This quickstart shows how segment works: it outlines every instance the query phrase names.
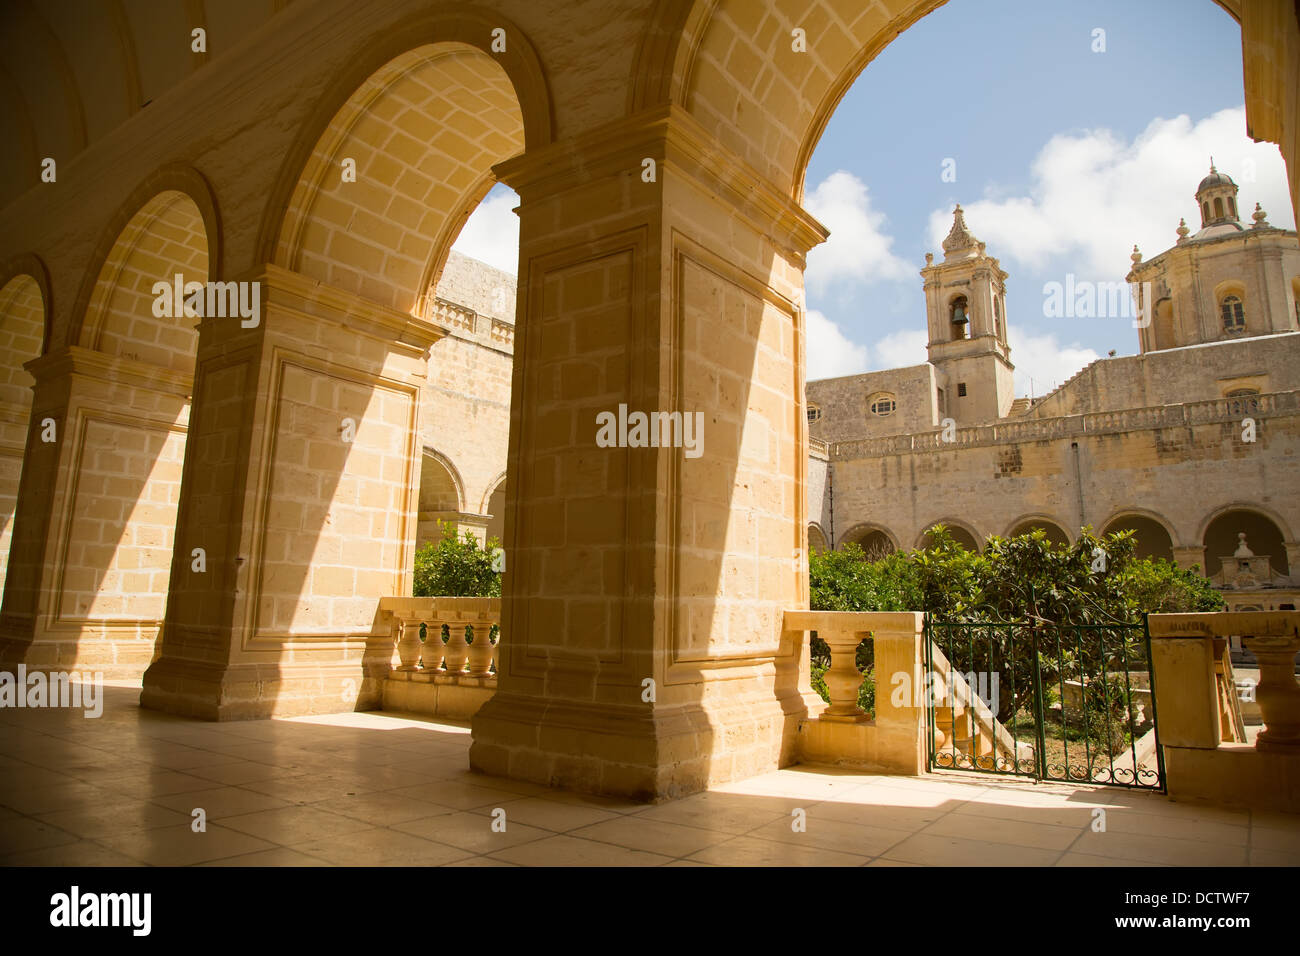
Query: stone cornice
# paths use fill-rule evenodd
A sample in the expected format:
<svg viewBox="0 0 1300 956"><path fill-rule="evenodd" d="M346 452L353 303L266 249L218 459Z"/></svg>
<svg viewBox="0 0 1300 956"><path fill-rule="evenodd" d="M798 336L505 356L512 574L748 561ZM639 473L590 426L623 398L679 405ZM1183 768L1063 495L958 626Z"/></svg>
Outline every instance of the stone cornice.
<svg viewBox="0 0 1300 956"><path fill-rule="evenodd" d="M148 388L157 391L188 397L192 394L193 373L178 371L77 346L64 346L25 364L24 368L34 376L37 390L64 375L78 375L112 383Z"/></svg>
<svg viewBox="0 0 1300 956"><path fill-rule="evenodd" d="M715 138L691 114L677 105L667 105L628 116L583 134L507 160L494 167L494 173L527 200L580 187L600 178L634 170L640 174L642 159L650 158L701 182L738 209L754 227L803 254L827 238L830 232L787 194Z"/></svg>
<svg viewBox="0 0 1300 956"><path fill-rule="evenodd" d="M259 281L263 282L262 309L273 303L276 307L292 311L302 316L328 322L388 343L407 346L411 350L422 352L447 334L445 330L422 318L399 311L293 271L268 263L264 267ZM233 318L219 321L239 321Z"/></svg>
<svg viewBox="0 0 1300 956"><path fill-rule="evenodd" d="M1293 240L1300 238L1297 232L1276 227L1258 228L1247 227L1240 232L1199 239L1189 238L1186 242L1172 246L1153 257L1133 266L1126 277L1126 281L1141 281L1143 277L1155 267L1164 267L1170 264L1177 255L1185 253L1188 259L1193 258L1194 251L1235 241L1248 241L1275 238L1282 240L1289 237ZM1279 243L1277 247L1279 255L1283 248Z"/></svg>

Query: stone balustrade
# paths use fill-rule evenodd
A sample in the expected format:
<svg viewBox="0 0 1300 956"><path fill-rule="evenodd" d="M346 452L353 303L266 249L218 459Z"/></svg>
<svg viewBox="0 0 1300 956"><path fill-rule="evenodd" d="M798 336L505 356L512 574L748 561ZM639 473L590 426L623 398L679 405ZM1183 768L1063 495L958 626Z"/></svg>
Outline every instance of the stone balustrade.
<svg viewBox="0 0 1300 956"><path fill-rule="evenodd" d="M500 626L501 600L497 598L451 597L381 598L379 614L391 624L395 663L384 685L384 708L465 719L472 715L495 691L498 642L491 641L492 628Z"/></svg>
<svg viewBox="0 0 1300 956"><path fill-rule="evenodd" d="M824 675L831 704L817 716L802 720L798 736L797 756L800 761L911 775L923 773L926 765L926 711L916 690L924 686L923 614L916 612L841 612L786 610L783 624L786 634L802 632L803 641L812 630L830 647L831 665ZM878 683L874 720L858 707L858 692L865 677L855 668L856 647L865 639L872 640L876 675L890 675ZM904 682L912 693L895 694L892 689Z"/></svg>
<svg viewBox="0 0 1300 956"><path fill-rule="evenodd" d="M1200 798L1267 809L1294 811L1300 809L1300 687L1295 676L1295 659L1300 650L1300 611L1152 614L1149 619L1159 735L1164 750L1167 784L1171 796ZM1252 741L1237 739L1230 716L1234 683L1224 649L1230 637L1240 637L1259 662L1260 680L1255 692L1264 727Z"/></svg>
<svg viewBox="0 0 1300 956"><path fill-rule="evenodd" d="M436 296L427 296L422 305L422 314L425 320L479 342L513 353L515 329L511 322L480 313Z"/></svg>
<svg viewBox="0 0 1300 956"><path fill-rule="evenodd" d="M997 444L1042 441L1096 434L1115 434L1138 430L1197 425L1219 422L1239 422L1242 417L1293 415L1300 412L1300 390L1105 412L1002 421L994 424L956 429L948 441L940 430L830 443L830 454L833 460L853 459Z"/></svg>

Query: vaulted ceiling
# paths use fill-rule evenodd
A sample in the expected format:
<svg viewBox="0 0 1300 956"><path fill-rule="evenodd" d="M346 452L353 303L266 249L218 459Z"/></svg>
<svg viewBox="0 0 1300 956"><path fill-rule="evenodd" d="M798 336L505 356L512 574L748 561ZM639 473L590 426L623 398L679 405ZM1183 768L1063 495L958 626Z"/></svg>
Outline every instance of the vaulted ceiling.
<svg viewBox="0 0 1300 956"><path fill-rule="evenodd" d="M224 56L288 5L292 0L6 0L0 7L0 132L0 207L39 181L43 159L53 158L61 170L87 147L189 77ZM206 52L193 52L193 31L204 29Z"/></svg>

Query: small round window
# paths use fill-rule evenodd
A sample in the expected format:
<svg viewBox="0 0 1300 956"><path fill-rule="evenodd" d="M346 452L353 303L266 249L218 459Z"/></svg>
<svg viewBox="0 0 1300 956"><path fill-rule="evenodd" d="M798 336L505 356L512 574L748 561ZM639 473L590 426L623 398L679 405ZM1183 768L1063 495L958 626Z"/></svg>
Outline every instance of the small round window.
<svg viewBox="0 0 1300 956"><path fill-rule="evenodd" d="M819 406L810 404L807 408L807 420L809 424L815 423L821 419L822 415L822 411Z"/></svg>

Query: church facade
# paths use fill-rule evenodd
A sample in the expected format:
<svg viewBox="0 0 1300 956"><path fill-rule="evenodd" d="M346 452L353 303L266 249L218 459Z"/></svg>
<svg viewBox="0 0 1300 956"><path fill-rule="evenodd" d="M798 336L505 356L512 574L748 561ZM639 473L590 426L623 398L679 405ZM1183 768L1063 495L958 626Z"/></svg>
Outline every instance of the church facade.
<svg viewBox="0 0 1300 956"><path fill-rule="evenodd" d="M1127 280L1134 292L1140 354L1096 360L1057 389L1037 399L1015 398L1011 344L1007 338L1005 272L971 231L959 206L940 261L927 254L923 276L929 344L925 364L808 383L810 549L858 543L871 554L923 546L929 528L941 522L967 547L980 548L987 537L1041 529L1058 542L1075 540L1085 525L1099 532L1133 529L1140 553L1199 567L1223 589L1233 607L1267 609L1294 606L1300 574L1300 252L1294 232L1272 227L1258 204L1248 227L1239 220L1236 183L1213 168L1196 190L1199 232L1180 222L1175 245L1149 260L1135 248Z"/></svg>

